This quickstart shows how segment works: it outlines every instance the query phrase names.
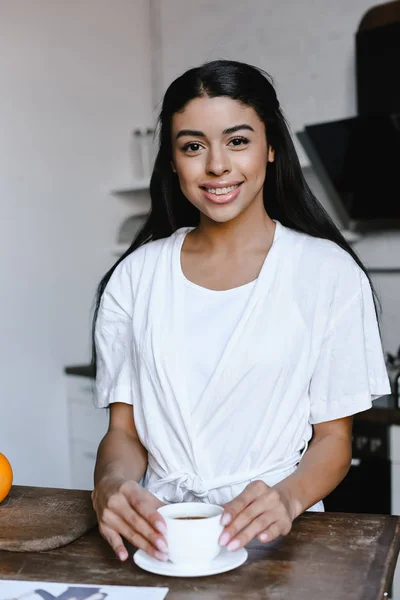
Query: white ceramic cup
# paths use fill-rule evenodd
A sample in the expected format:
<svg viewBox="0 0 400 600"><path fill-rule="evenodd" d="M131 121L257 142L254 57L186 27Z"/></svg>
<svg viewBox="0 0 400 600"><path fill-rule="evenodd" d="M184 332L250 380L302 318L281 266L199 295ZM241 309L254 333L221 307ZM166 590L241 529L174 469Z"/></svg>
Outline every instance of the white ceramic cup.
<svg viewBox="0 0 400 600"><path fill-rule="evenodd" d="M211 562L219 553L222 549L218 540L224 528L221 524L221 517L224 509L217 505L196 502L192 503L177 503L161 507L157 510L163 517L166 523L167 531L168 556L173 563L181 565L205 564ZM206 517L199 519L179 519L183 517L199 517Z"/></svg>

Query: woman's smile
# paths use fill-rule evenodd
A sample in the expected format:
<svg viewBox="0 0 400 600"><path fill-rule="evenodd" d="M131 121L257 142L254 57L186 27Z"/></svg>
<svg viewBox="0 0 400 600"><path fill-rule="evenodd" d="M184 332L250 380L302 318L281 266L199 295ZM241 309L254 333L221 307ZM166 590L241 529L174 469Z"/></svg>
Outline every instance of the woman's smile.
<svg viewBox="0 0 400 600"><path fill-rule="evenodd" d="M205 198L211 202L215 204L221 205L229 203L235 200L239 196L243 182L223 187L209 187L201 186L201 189Z"/></svg>

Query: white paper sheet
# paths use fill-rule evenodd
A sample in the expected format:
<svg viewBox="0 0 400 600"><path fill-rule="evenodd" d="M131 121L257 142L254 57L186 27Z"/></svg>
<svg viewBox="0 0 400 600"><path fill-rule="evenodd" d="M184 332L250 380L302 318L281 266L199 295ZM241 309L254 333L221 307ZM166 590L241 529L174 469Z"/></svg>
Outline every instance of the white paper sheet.
<svg viewBox="0 0 400 600"><path fill-rule="evenodd" d="M169 590L168 588L152 587L118 586L110 585L81 584L48 582L8 580L0 580L0 600L164 600Z"/></svg>

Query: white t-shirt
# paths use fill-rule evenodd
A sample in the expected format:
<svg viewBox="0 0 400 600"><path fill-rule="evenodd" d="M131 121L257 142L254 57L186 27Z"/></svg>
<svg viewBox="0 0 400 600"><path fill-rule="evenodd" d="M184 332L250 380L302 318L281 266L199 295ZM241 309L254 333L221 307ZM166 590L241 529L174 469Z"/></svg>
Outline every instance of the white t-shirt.
<svg viewBox="0 0 400 600"><path fill-rule="evenodd" d="M189 281L182 272L183 292L186 296L185 301L186 310L184 315L186 336L185 337L190 388L189 400L194 410L200 397L216 367L234 329L243 313L256 281L232 289L221 291L211 290Z"/></svg>
<svg viewBox="0 0 400 600"><path fill-rule="evenodd" d="M192 367L200 348L188 352L191 332L186 330L187 323L194 318L181 268L181 250L185 236L192 228L181 228L167 238L146 244L124 259L115 270L102 297L96 330L98 360L96 405L103 408L113 402L133 403L135 423L141 442L148 451L149 462L144 485L164 502L203 501L222 504L237 496L251 480L260 479L272 486L294 472L312 436L312 424L342 418L370 408L372 399L390 392L369 282L351 256L332 242L297 232L277 222L274 239L258 277L233 320L230 332L225 321L223 327L213 330L205 314L202 319L205 334L201 340L206 351L213 346L213 335L222 335L224 346L210 360L217 363L212 373L199 375Z"/></svg>

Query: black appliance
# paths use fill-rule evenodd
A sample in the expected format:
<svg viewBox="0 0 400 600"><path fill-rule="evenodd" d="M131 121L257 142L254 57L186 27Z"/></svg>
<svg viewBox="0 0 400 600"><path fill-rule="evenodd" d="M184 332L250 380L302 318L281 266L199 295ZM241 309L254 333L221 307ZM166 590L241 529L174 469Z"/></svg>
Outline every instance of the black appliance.
<svg viewBox="0 0 400 600"><path fill-rule="evenodd" d="M394 15L395 21L365 29L361 26L356 34L355 41L356 45L357 103L359 116L379 114L395 113L400 111L400 78L399 74L400 56L400 2L398 12Z"/></svg>
<svg viewBox="0 0 400 600"><path fill-rule="evenodd" d="M349 473L334 491L324 499L325 510L335 512L342 512L376 514L391 514L391 466L389 440L389 426L380 423L364 421L355 419L353 425L352 454L353 458Z"/></svg>
<svg viewBox="0 0 400 600"><path fill-rule="evenodd" d="M303 146L317 175L335 206L344 228L359 230L381 227L400 227L400 67L400 0L371 9L363 18L355 38L358 116L337 121L308 125L297 135Z"/></svg>
<svg viewBox="0 0 400 600"><path fill-rule="evenodd" d="M399 174L400 156L400 111L399 114L388 114L358 117L332 122L306 126L304 132L298 136L308 154L314 168L328 192L342 221L345 228L351 229L354 221L360 228L373 224L384 227L395 219L400 221L400 178Z"/></svg>

